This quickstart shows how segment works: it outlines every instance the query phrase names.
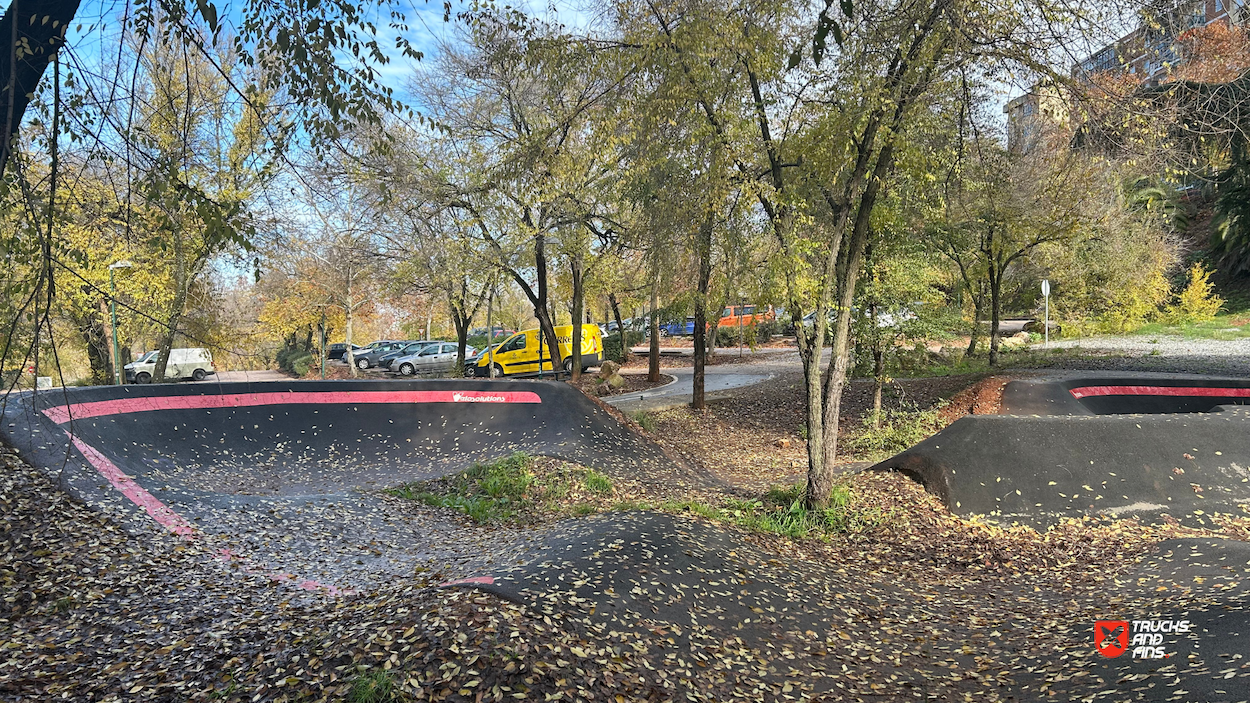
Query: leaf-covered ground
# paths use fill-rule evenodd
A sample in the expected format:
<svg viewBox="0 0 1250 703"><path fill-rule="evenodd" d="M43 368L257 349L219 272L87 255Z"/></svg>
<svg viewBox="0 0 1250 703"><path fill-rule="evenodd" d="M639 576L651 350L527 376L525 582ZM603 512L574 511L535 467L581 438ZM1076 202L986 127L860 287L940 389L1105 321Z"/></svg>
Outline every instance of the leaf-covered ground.
<svg viewBox="0 0 1250 703"><path fill-rule="evenodd" d="M1243 700L1250 697L1250 667L1234 637L1218 647L1197 636L1175 643L1180 657L1155 663L1101 660L1092 649L1093 620L1185 614L1218 630L1223 617L1244 623L1250 556L1227 546L1250 538L1250 521L1225 517L1220 533L1125 522L1069 522L1042 534L1028 528L1001 528L953 516L919 486L899 475L859 474L846 478L851 513L876 516L865 525L799 540L749 528L729 517L710 521L689 504L690 490L675 484L667 496L652 478L636 485L614 476L611 497L595 503L600 515L581 517L550 509L535 519L535 548L522 559L504 549L492 568L501 594L436 585L483 572L415 569L413 573L337 599L291 588L217 559L208 545L154 532L127 533L108 517L70 500L51 479L5 453L0 491L0 701L84 700L391 701L424 700L792 700L806 696L829 700ZM655 432L728 482L693 496L703 504L745 500L797 473L786 456L802 443L779 398L761 406L761 393L715 406L707 413L661 417ZM644 493L668 512L611 512L611 503ZM589 500L590 490L564 494L571 501ZM540 471L566 471L561 465L540 465ZM410 539L449 539L444 533Z"/></svg>

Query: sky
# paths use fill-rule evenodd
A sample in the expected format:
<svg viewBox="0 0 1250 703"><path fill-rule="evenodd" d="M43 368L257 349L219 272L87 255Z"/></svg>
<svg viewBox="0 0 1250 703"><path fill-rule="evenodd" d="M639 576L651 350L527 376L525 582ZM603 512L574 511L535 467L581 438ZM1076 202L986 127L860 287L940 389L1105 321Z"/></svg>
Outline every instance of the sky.
<svg viewBox="0 0 1250 703"><path fill-rule="evenodd" d="M392 88L408 103L407 81L415 71L428 70L442 43L455 41L458 26L455 17L470 6L462 0L451 0L451 22L444 21L445 9L441 1L397 0L397 7L407 19L408 31L402 34L415 48L425 54L425 59L419 62L404 56L394 47L392 31L386 28L389 12L374 12L382 47L391 58L390 63L376 67L384 85ZM68 37L68 44L85 65L98 64L99 57L107 56L121 38L118 30L128 9L128 0L83 0ZM517 0L509 3L500 3L501 7L517 7L534 16L575 28L585 28L590 23L589 0ZM222 24L227 30L240 21L244 0L213 0ZM195 0L185 0L188 7L195 7Z"/></svg>

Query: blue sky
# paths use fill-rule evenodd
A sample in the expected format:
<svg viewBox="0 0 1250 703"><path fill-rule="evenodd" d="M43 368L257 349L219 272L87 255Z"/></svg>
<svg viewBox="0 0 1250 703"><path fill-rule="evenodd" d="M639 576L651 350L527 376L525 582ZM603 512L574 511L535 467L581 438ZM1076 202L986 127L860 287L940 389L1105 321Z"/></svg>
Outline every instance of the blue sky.
<svg viewBox="0 0 1250 703"><path fill-rule="evenodd" d="M394 47L392 33L386 27L389 12L376 12L375 23L380 29L381 46L390 50L391 63L377 68L384 83L406 97L406 80L424 64L430 65L440 43L454 41L457 29L454 15L467 9L468 3L458 0L452 0L452 23L444 22L444 7L441 1L399 0L398 8L406 15L409 30L403 35L411 44L426 55L426 61L418 62L401 55ZM110 47L120 40L118 31L129 4L126 0L84 0L68 38L68 42L75 54L85 63L110 53ZM523 8L529 14L572 27L585 27L589 21L589 2L584 0L519 0L499 5ZM244 0L213 0L223 25L228 28L238 20ZM195 0L185 0L188 7L195 7Z"/></svg>

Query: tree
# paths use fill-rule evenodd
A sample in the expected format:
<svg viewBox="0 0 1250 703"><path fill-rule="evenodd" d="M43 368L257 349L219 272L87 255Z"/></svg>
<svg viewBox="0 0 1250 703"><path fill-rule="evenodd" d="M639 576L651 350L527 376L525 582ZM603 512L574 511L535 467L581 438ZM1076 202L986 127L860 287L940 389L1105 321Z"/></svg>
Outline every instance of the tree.
<svg viewBox="0 0 1250 703"><path fill-rule="evenodd" d="M446 47L441 59L442 81L417 86L445 134L429 152L413 153L411 161L424 166L427 198L457 212L457 217L472 223L500 273L513 281L531 302L554 368L563 363L556 339L550 293L551 259L560 254L560 237L587 228L605 239L615 231L584 196L598 188L598 181L610 177L611 156L590 147L591 115L616 85L611 74L601 71L598 55L588 44L571 42L554 30L514 13L483 12L469 16L469 32L462 47ZM580 254L571 261L581 269L585 264ZM581 352L574 338L575 354Z"/></svg>
<svg viewBox="0 0 1250 703"><path fill-rule="evenodd" d="M893 178L900 143L923 112L923 103L970 62L1037 64L1030 22L1043 10L1061 22L1065 11L1056 7L955 0L863 6L837 46L807 59L792 49L812 35L806 8L772 0L737 2L665 2L646 0L619 4L626 42L649 47L685 82L688 97L723 148L728 169L751 192L777 243L775 269L784 275L786 306L795 323L805 374L809 440L807 507L824 508L832 490L840 403L851 347L850 315L872 214L885 185ZM821 363L829 312L836 311L830 366ZM801 320L808 309L816 313L814 329L805 329ZM723 90L729 90L734 99L716 100Z"/></svg>

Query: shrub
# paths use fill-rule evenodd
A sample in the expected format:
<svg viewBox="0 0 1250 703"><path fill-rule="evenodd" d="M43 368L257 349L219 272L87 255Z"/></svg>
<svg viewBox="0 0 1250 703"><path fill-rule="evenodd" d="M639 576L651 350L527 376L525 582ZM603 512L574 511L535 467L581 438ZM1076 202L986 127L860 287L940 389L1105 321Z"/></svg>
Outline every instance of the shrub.
<svg viewBox="0 0 1250 703"><path fill-rule="evenodd" d="M917 444L941 429L942 421L937 408L923 411L891 410L883 410L879 425L874 425L871 411L864 416L861 427L846 440L846 447L855 453L872 459L889 457Z"/></svg>
<svg viewBox="0 0 1250 703"><path fill-rule="evenodd" d="M297 376L301 377L306 376L317 360L312 354L306 353L295 358L291 363L291 371Z"/></svg>
<svg viewBox="0 0 1250 703"><path fill-rule="evenodd" d="M1189 272L1189 282L1179 295L1175 304L1168 306L1165 317L1171 323L1188 323L1209 321L1215 317L1223 305L1225 300L1214 293L1213 285L1210 281L1211 272L1200 263L1194 263Z"/></svg>
<svg viewBox="0 0 1250 703"><path fill-rule="evenodd" d="M312 353L298 347L284 347L278 351L275 359L280 370L299 376L306 375L317 357Z"/></svg>

